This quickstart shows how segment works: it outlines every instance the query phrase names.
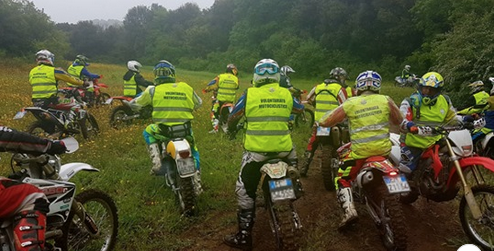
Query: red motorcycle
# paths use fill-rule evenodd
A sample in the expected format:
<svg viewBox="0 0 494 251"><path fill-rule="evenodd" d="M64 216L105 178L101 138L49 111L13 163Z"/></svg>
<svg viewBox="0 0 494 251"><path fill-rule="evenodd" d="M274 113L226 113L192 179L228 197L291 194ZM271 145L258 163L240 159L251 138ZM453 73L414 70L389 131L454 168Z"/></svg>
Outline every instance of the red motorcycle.
<svg viewBox="0 0 494 251"><path fill-rule="evenodd" d="M110 95L101 90L109 87L103 83L98 83L99 79L95 79L87 82L89 86L85 87L64 87L60 90L64 90L67 98L75 97L73 98L81 97L82 101L86 102L89 107L97 107L105 104L108 99L110 99ZM95 91L88 91L92 89Z"/></svg>
<svg viewBox="0 0 494 251"><path fill-rule="evenodd" d="M110 105L112 104L113 100L119 100L121 103L121 105L113 108L110 114L110 126L116 129L121 129L123 126L132 124L135 119L150 119L152 116L152 110L153 112L152 106L148 106L144 107L138 111L133 111L128 103L133 99L132 97L120 96L116 96L110 98L106 100L105 104Z"/></svg>

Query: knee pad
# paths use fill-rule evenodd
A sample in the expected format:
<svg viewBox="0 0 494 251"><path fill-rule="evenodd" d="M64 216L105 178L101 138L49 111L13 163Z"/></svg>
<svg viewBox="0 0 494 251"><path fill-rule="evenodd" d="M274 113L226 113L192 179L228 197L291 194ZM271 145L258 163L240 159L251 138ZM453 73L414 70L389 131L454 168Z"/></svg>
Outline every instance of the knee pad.
<svg viewBox="0 0 494 251"><path fill-rule="evenodd" d="M33 211L24 211L14 217L14 225L15 245L17 251L44 250L45 231L46 225L46 215L38 211L31 210ZM35 248L39 247L39 249Z"/></svg>

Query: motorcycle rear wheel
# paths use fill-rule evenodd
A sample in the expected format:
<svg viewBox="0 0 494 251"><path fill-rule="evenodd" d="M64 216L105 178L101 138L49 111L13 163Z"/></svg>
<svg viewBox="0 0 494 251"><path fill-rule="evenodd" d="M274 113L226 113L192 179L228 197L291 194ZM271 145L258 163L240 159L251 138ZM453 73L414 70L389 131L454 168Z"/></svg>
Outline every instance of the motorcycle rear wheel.
<svg viewBox="0 0 494 251"><path fill-rule="evenodd" d="M270 221L276 240L277 250L282 251L293 251L298 250L298 238L301 234L300 233L300 225L299 218L295 217L296 213L294 213L293 205L291 201L283 201L272 203L269 195L265 195L268 201L266 201L267 209L269 211L271 222Z"/></svg>
<svg viewBox="0 0 494 251"><path fill-rule="evenodd" d="M29 125L26 131L30 134L43 138L48 138L57 140L60 138L54 136L57 131L57 127L53 124L48 122L38 121L40 120L36 121L35 121Z"/></svg>
<svg viewBox="0 0 494 251"><path fill-rule="evenodd" d="M322 145L322 150L323 158L321 158L321 173L322 175L324 188L328 191L334 191L335 189L335 183L334 181L338 171L338 167L333 166L337 163L336 159L332 157L332 146L328 145Z"/></svg>
<svg viewBox="0 0 494 251"><path fill-rule="evenodd" d="M480 185L472 187L472 190L475 200L478 204L482 214L482 217L478 220L474 220L466 200L465 196L463 196L460 203L459 214L460 219L463 230L469 239L484 250L490 250L494 249L494 186L488 185Z"/></svg>
<svg viewBox="0 0 494 251"><path fill-rule="evenodd" d="M298 127L307 127L312 128L312 127L314 123L314 113L312 110L308 109L304 109L303 113L301 114L296 114L295 117L295 126Z"/></svg>
<svg viewBox="0 0 494 251"><path fill-rule="evenodd" d="M125 118L132 115L132 111L128 108L123 106L119 106L112 109L110 117L110 126L115 129L119 130L123 128L125 126L132 124L132 120L126 120Z"/></svg>
<svg viewBox="0 0 494 251"><path fill-rule="evenodd" d="M93 237L88 231L84 225L84 219L80 219L73 210L71 210L68 218L62 229L64 235L59 239L58 239L55 245L64 251L81 250L85 250L92 251L97 250L106 251L110 251L114 249L116 243L118 232L118 214L116 206L112 198L102 191L91 189L82 192L76 196L74 202L80 202L84 207L88 215L90 215L99 230L99 234Z"/></svg>
<svg viewBox="0 0 494 251"><path fill-rule="evenodd" d="M195 214L196 197L194 188L193 177L181 178L177 175L176 182L178 189L175 193L177 201L179 204L181 209L181 213L187 216L191 216Z"/></svg>

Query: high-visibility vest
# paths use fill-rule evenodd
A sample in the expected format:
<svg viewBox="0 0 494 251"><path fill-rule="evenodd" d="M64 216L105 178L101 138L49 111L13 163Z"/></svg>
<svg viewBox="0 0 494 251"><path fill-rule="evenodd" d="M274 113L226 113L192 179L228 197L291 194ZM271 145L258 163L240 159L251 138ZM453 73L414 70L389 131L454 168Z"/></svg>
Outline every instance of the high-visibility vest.
<svg viewBox="0 0 494 251"><path fill-rule="evenodd" d="M124 96L127 96L134 97L137 93L136 87L137 89L137 84L135 80L135 73L133 73L133 76L128 80L124 80Z"/></svg>
<svg viewBox="0 0 494 251"><path fill-rule="evenodd" d="M244 148L249 151L258 152L280 152L289 151L293 148L290 132L288 125L289 118L293 107L293 97L288 89L280 87L278 83L273 83L257 87L252 87L247 89L245 108L246 121L247 125L244 140Z"/></svg>
<svg viewBox="0 0 494 251"><path fill-rule="evenodd" d="M55 77L55 67L41 64L33 68L30 72L29 77L29 81L32 87L32 99L36 99L49 98L56 95L58 89L57 85L57 81Z"/></svg>
<svg viewBox="0 0 494 251"><path fill-rule="evenodd" d="M218 101L227 102L235 102L236 96L236 90L237 90L239 86L238 82L238 78L234 75L230 73L224 73L219 75L219 80L218 87L219 85L217 96Z"/></svg>
<svg viewBox="0 0 494 251"><path fill-rule="evenodd" d="M183 82L179 82L177 83L169 83L161 84L155 87L153 97L153 108L152 117L154 122L158 123L162 123L166 125L170 125L182 124L188 122L194 118L192 114L194 103L193 99L194 91L189 85Z"/></svg>
<svg viewBox="0 0 494 251"><path fill-rule="evenodd" d="M315 93L316 94L315 101L316 105L315 106L315 121L319 121L323 116L323 115L339 106L338 94L341 89L341 85L337 83L332 83L328 84L322 83L316 86Z"/></svg>
<svg viewBox="0 0 494 251"><path fill-rule="evenodd" d="M81 65L77 65L75 66L71 64L68 69L67 71L69 74L77 79L81 79L82 81L81 74L81 73L84 68L85 67ZM67 82L67 85L70 86L78 86Z"/></svg>

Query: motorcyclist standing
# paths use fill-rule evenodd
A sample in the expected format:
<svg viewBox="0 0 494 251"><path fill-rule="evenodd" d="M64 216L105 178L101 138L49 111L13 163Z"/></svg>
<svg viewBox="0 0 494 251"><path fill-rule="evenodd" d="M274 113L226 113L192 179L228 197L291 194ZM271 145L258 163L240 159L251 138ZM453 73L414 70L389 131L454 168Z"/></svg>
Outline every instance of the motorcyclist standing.
<svg viewBox="0 0 494 251"><path fill-rule="evenodd" d="M84 81L87 81L89 84L86 88L87 101L91 104L94 99L94 89L93 85L92 80L101 78L102 76L103 75L94 74L88 71L86 66L89 66L89 60L86 56L82 55L77 55L76 58L73 63L69 66L68 70L67 70L69 74L75 77ZM66 84L71 87L75 87L69 83Z"/></svg>
<svg viewBox="0 0 494 251"><path fill-rule="evenodd" d="M49 203L44 193L36 186L0 176L0 219L13 218L14 240L15 250L22 251L45 250L46 215L49 211ZM66 148L62 141L53 141L41 138L6 127L0 125L0 152L8 151L13 152L37 154L45 153L54 154L60 154L66 152Z"/></svg>
<svg viewBox="0 0 494 251"><path fill-rule="evenodd" d="M356 220L358 216L355 207L351 187L351 181L355 179L360 169L368 157L377 156L388 156L391 150L391 142L389 137L390 125L399 125L402 119L399 109L391 98L387 96L379 94L382 80L380 75L376 72L372 71L364 71L357 76L356 83L357 96L348 100L330 112L326 113L319 121L320 126L330 127L342 122L347 118L349 124L351 144L350 153L347 159L344 160L345 164L340 169L338 175L335 179L335 184L337 189L337 198L340 205L344 212L343 218L339 226L340 230Z"/></svg>
<svg viewBox="0 0 494 251"><path fill-rule="evenodd" d="M487 99L489 98L489 94L484 90L484 84L483 82L479 80L472 83L467 86L470 88L470 95L467 99L467 101L463 107L458 109L458 114L465 115L471 115L475 113L479 114L483 111L487 104Z"/></svg>
<svg viewBox="0 0 494 251"><path fill-rule="evenodd" d="M293 166L297 166L297 157L288 126L289 117L292 112L300 113L303 107L291 94L287 89L279 86L280 70L277 62L271 59L262 59L255 66L253 80L254 86L247 89L236 104L234 109L228 120L228 131L231 133L235 132L238 123L242 117L246 118L246 129L244 141L244 152L240 170L235 189L239 208L237 214L238 230L236 234L225 236L224 243L232 247L247 250L252 249L252 228L254 223L256 191L261 177L260 169L266 160L277 158L283 159Z"/></svg>
<svg viewBox="0 0 494 251"><path fill-rule="evenodd" d="M410 71L411 67L410 65L405 65L404 69L402 71L401 76L403 83L409 82L410 81L411 73Z"/></svg>
<svg viewBox="0 0 494 251"><path fill-rule="evenodd" d="M145 80L144 77L140 74L140 70L142 66L138 61L131 60L127 62L127 66L128 70L123 77L124 83L124 96L134 98L139 96L142 92L140 86L146 88L151 85L153 85L153 82Z"/></svg>
<svg viewBox="0 0 494 251"><path fill-rule="evenodd" d="M314 121L316 122L313 126L311 137L309 139L308 145L301 164L300 172L303 177L307 176L308 169L313 159L316 150L319 143L317 135L317 121L322 118L323 115L337 107L347 100L347 94L344 86L346 86L345 82L348 76L346 71L342 67L337 67L331 70L329 79L325 79L321 84L315 86L309 93L307 100L315 106ZM336 140L340 142L340 139Z"/></svg>
<svg viewBox="0 0 494 251"><path fill-rule="evenodd" d="M202 100L186 82L176 82L176 71L174 66L169 62L165 60L161 60L154 68L155 82L156 86L150 86L138 97L130 102L131 107L138 109L151 104L153 108L152 116L154 123L147 126L143 134L153 166L152 165L151 174L156 174L161 168L161 155L158 143L167 139L168 128L172 126L182 126L184 130L188 132L185 138L190 144L192 153L197 171L194 177L194 181L197 194L202 192L200 181L200 160L190 121L194 119L192 112L197 109L202 105Z"/></svg>
<svg viewBox="0 0 494 251"><path fill-rule="evenodd" d="M58 81L64 81L71 84L81 86L84 84L81 80L73 78L61 68L54 68L54 54L47 50L40 50L35 54L36 58L37 66L32 69L29 74L29 81L32 87L32 99L33 105L45 109L52 105L58 104L58 98L57 94L58 88Z"/></svg>
<svg viewBox="0 0 494 251"><path fill-rule="evenodd" d="M239 88L238 71L237 67L233 64L228 64L225 73L219 75L214 78L207 86L202 92L208 92L212 91L214 92L211 111L211 121L213 128L209 133L217 133L219 128L219 110L222 105L226 102L235 103L236 99L236 92Z"/></svg>

